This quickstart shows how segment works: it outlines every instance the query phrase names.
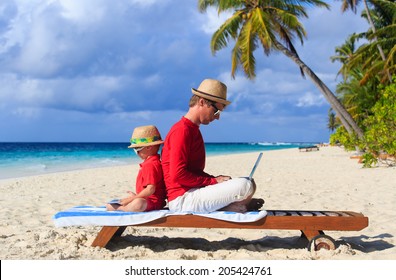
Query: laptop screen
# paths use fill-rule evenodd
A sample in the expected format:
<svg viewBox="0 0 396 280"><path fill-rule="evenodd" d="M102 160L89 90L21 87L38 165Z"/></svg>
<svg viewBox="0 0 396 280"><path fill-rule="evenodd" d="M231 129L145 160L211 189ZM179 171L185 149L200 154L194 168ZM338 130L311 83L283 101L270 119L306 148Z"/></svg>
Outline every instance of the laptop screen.
<svg viewBox="0 0 396 280"><path fill-rule="evenodd" d="M258 165L260 161L263 154L262 152L261 152L258 157L255 163L249 176L249 180L251 180L252 179Z"/></svg>

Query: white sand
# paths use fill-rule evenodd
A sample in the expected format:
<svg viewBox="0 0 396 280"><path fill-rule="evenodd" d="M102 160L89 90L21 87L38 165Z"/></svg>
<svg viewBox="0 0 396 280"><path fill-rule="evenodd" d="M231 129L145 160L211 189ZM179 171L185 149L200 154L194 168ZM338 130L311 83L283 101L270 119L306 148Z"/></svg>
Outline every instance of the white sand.
<svg viewBox="0 0 396 280"><path fill-rule="evenodd" d="M132 188L138 169L138 165L85 170L6 180L0 181L1 203L0 221L0 259L29 259L180 259L184 260L205 259L331 259L359 260L364 259L396 259L396 168L380 168L364 169L341 148L335 147L323 147L317 152L300 152L296 149L264 152L264 156L255 176L258 189L256 197L265 198L265 209L334 210L347 210L361 212L369 217L369 227L361 231L325 232L338 241L346 241L333 251L309 252L298 243L299 231L215 229L139 228L128 227L122 238L109 244L108 249L90 247L90 245L101 227L81 227L55 228L51 217L57 212L78 205L102 205L111 198L123 196L127 190ZM208 157L206 171L214 175L224 174L235 177L248 175L258 153L223 156Z"/></svg>

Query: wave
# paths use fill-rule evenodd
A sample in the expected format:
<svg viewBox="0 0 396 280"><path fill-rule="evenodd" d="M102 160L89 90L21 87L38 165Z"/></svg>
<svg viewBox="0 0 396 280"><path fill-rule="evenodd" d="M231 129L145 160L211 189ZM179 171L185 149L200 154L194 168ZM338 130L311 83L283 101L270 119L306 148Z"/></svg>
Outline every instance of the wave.
<svg viewBox="0 0 396 280"><path fill-rule="evenodd" d="M294 145L296 144L285 142L258 142L255 144L263 146L287 146Z"/></svg>
<svg viewBox="0 0 396 280"><path fill-rule="evenodd" d="M44 171L48 169L48 166L46 164L42 164L38 163L40 164L29 165L25 167L26 170L31 171Z"/></svg>

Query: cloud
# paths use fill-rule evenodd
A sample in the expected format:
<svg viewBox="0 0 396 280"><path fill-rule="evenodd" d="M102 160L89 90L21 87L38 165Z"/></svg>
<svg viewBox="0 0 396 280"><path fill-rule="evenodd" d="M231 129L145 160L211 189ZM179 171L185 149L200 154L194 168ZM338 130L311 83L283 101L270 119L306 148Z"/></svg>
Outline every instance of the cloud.
<svg viewBox="0 0 396 280"><path fill-rule="evenodd" d="M0 36L1 47L0 60L4 62L0 68L0 79L7 85L14 85L0 89L0 98L15 106L29 106L87 112L101 112L130 111L151 108L157 111L168 98L158 91L164 82L164 76L178 72L177 67L188 67L186 61L193 61L194 45L183 36L175 32L170 39L167 33L161 32L168 25L160 22L172 22L172 8L169 12L170 18L162 16L168 1L120 1L113 3L106 1L42 1L28 2L22 1L16 3L15 12L8 17L8 28ZM156 20L139 20L147 17L150 13ZM145 9L152 5L156 5L155 11ZM157 34L154 29L161 29Z"/></svg>
<svg viewBox="0 0 396 280"><path fill-rule="evenodd" d="M263 115L271 114L275 110L279 110L281 106L292 107L300 107L321 106L326 105L319 91L314 94L310 93L311 88L315 89L310 81L308 81L296 73L277 71L266 68L260 69L254 81L247 80L244 76L237 75L235 80L231 79L229 72L225 72L220 75L219 79L224 81L228 86L229 98L233 103L229 106L231 111L238 111L242 108L247 108L256 114ZM315 97L315 102L313 103L313 97ZM304 94L304 92L309 92Z"/></svg>
<svg viewBox="0 0 396 280"><path fill-rule="evenodd" d="M219 15L216 9L210 6L199 20L201 23L201 27L203 31L207 34L211 36L232 14L231 12L223 12Z"/></svg>
<svg viewBox="0 0 396 280"><path fill-rule="evenodd" d="M143 65L140 59L146 48L146 44L142 44L143 36L138 36L145 32L144 22L136 20L140 12L139 7L145 7L158 3L154 1L131 1L127 2L91 1L41 1L22 1L17 3L17 13L7 23L8 27L6 32L2 34L0 42L4 42L0 52L5 59L6 65L3 70L9 70L32 76L45 78L63 75L73 76L94 74L98 71L114 72L119 65L114 63L122 63L120 69L136 69L133 63L137 62L139 66ZM152 39L156 35L152 33ZM163 7L164 3L158 5Z"/></svg>
<svg viewBox="0 0 396 280"><path fill-rule="evenodd" d="M323 96L321 95L314 94L311 92L306 92L302 97L298 98L298 101L296 105L298 107L303 107L320 106L324 104L325 102L325 100Z"/></svg>
<svg viewBox="0 0 396 280"><path fill-rule="evenodd" d="M0 90L0 97L3 103L12 106L26 106L38 108L55 108L63 110L90 111L107 111L112 112L122 110L122 104L114 97L119 89L122 88L124 82L123 77L102 76L74 79L60 78L48 80L19 78L15 75L5 75L2 82L7 85Z"/></svg>
<svg viewBox="0 0 396 280"><path fill-rule="evenodd" d="M131 5L135 5L135 4L139 6L147 8L148 7L155 6L153 5L158 5L162 4L163 5L168 4L166 3L170 1L168 0L129 0L129 2Z"/></svg>
<svg viewBox="0 0 396 280"><path fill-rule="evenodd" d="M360 6L356 15L349 11L344 13L341 12L341 7L342 1L330 1L331 8L330 10L322 9L308 9L309 18L301 20L307 32L307 36L303 46L296 45L298 51L303 61L305 61L314 71L318 71L324 73L337 73L341 65L330 62L330 57L335 54L335 48L343 44L349 35L355 32L363 32L367 31L369 27L367 21L366 21L360 17L360 13L363 8L363 5Z"/></svg>
<svg viewBox="0 0 396 280"><path fill-rule="evenodd" d="M79 25L81 29L83 27L93 26L99 23L105 19L106 15L106 6L104 2L100 0L98 1L93 0L75 1L63 0L59 0L58 3L60 11L59 12L60 17L75 23ZM53 4L50 2L46 2L50 5Z"/></svg>
<svg viewBox="0 0 396 280"><path fill-rule="evenodd" d="M231 132L236 129L250 137L281 136L282 127L285 134L298 129L304 130L310 122L321 116L326 120L328 104L321 98L321 94L309 79L303 79L296 64L281 53L274 53L267 57L260 48L256 52L256 80L250 81L238 70L235 80L230 77L230 49L232 45L212 56L210 49L211 34L231 15L227 13L219 15L213 8L202 14L197 12L197 0L170 1L166 0L90 0L82 1L54 0L5 0L0 2L0 129L10 132L0 140L31 139L16 129L37 130L43 138L34 138L40 140L90 139L123 139L138 122L159 124L165 131L187 111L192 87L197 87L204 77L218 78L227 84L229 97L232 103L222 116L221 121L212 125L220 132L215 133L211 127L205 128L208 139L236 139ZM342 15L338 8L329 11L308 10L310 17L305 23L308 33L308 38L304 46L298 48L301 57L331 89L335 89L337 65L331 63L329 57L333 54L335 46L356 28L362 23L358 16ZM328 137L325 124L319 132ZM256 132L259 126L265 127L262 131Z"/></svg>

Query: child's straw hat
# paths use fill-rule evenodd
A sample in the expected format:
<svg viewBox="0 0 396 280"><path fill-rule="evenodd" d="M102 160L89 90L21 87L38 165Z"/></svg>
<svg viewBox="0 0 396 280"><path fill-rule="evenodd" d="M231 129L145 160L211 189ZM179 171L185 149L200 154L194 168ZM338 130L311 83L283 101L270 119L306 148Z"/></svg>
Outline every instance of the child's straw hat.
<svg viewBox="0 0 396 280"><path fill-rule="evenodd" d="M149 126L144 126L136 127L133 132L130 141L131 145L127 148L132 148L148 146L158 145L163 143L164 142L161 138L161 136L157 128L153 125L147 125Z"/></svg>

